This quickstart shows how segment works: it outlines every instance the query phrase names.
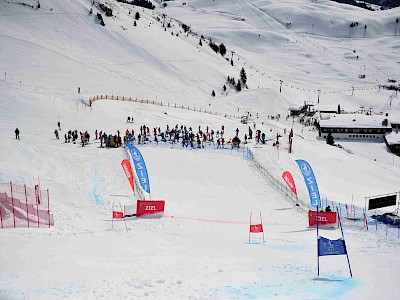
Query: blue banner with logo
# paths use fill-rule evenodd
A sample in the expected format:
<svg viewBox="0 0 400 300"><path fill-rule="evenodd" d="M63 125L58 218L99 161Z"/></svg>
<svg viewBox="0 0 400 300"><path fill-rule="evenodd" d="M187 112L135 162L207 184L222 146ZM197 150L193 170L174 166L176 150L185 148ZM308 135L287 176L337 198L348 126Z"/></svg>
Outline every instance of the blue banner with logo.
<svg viewBox="0 0 400 300"><path fill-rule="evenodd" d="M320 236L318 239L318 255L320 256L335 255L343 255L347 254L347 252L345 242L342 238L335 240L331 240Z"/></svg>
<svg viewBox="0 0 400 300"><path fill-rule="evenodd" d="M310 165L306 161L302 160L295 160L298 165L304 178L309 194L310 198L311 206L316 209L319 207L321 207L321 203L320 196L316 180L312 169Z"/></svg>
<svg viewBox="0 0 400 300"><path fill-rule="evenodd" d="M150 193L150 187L148 175L146 165L144 161L143 157L140 152L135 146L131 144L127 144L128 150L130 151L136 172L137 177L140 184L143 189L148 193Z"/></svg>

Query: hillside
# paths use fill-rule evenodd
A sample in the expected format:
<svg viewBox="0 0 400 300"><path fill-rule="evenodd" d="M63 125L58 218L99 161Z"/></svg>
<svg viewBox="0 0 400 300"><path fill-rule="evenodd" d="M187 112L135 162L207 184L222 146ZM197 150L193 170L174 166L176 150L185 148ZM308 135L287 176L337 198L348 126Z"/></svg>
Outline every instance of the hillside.
<svg viewBox="0 0 400 300"><path fill-rule="evenodd" d="M400 14L400 8L382 11L370 11L329 1L212 0L168 1L166 6L154 0L155 9L151 10L111 0L104 1L113 11L113 17L107 17L97 0L41 0L39 9L36 0L0 0L0 153L0 182L7 187L9 182L31 188L39 182L50 194L50 208L55 217L52 228L0 229L0 299L115 299L119 298L246 299L376 299L384 295L390 299L398 299L397 276L398 230L373 224L365 231L362 222L345 221L344 231L354 276L350 280L346 258L339 256L321 259L321 276L316 275L316 231L308 227L307 212L294 205L288 195L277 188L283 171L290 170L296 182L299 200L308 203L308 192L295 159L305 159L312 165L322 198L340 204L345 219L344 204L355 205L360 215L367 197L400 191L400 159L389 152L383 142L339 141L343 148L332 147L318 137L314 127L301 124L297 118L286 118L289 106L301 106L306 100L317 109L336 109L339 103L344 111L359 111L361 106L400 119L400 98L392 91L379 88L391 79L400 80L399 40L400 30L395 21ZM121 168L121 160L129 156L124 148L102 148L94 136L96 130L114 134L134 129L136 137L144 124L151 129L182 126L220 131L223 124L226 140L232 139L237 129L242 140L250 127L266 134L267 144L256 144L254 138L238 152L218 149L211 143L200 149L153 142L139 148L146 161L152 187L146 198L166 200L165 217L160 219L132 218L125 223L111 220L112 208L135 203L138 196L133 193ZM67 130L88 131L92 138L87 146L63 142ZM258 223L260 210L264 222L265 244L259 235L252 235L249 243L249 212ZM247 86L239 92L227 82L227 76L239 79L242 68L247 72ZM88 106L89 98L98 95L119 96L118 100L99 100ZM210 38L217 45L224 44L227 51L224 56L209 47ZM340 230L322 230L321 235L334 239L341 238ZM290 127L294 130L293 153L289 155L287 141ZM251 113L251 123L242 125L237 117ZM275 179L274 183L259 171L260 165ZM279 151L273 144L277 134L282 136ZM60 139L54 137L57 122L61 122ZM144 100L144 103L121 101L121 97ZM15 140L14 129L19 127L21 140ZM97 13L102 15L105 26L100 25ZM128 115L134 117L134 123L126 123ZM349 26L358 21L358 28Z"/></svg>

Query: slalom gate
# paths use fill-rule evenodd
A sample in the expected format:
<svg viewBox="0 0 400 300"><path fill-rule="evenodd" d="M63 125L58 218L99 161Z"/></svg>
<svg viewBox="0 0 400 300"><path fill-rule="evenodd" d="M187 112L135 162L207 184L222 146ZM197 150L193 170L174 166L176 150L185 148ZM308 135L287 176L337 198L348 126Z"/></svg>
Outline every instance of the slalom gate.
<svg viewBox="0 0 400 300"><path fill-rule="evenodd" d="M27 188L29 187L13 184L12 182L8 183L0 183L0 226L2 229L9 228L48 228L55 225L53 215L50 211L50 201L49 190L41 190L39 185L35 186L35 188Z"/></svg>

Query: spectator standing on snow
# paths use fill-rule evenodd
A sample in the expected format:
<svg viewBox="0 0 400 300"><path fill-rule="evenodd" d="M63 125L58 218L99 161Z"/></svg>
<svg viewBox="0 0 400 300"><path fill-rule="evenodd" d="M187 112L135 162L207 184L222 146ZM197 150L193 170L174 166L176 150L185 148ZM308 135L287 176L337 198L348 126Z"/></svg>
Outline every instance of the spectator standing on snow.
<svg viewBox="0 0 400 300"><path fill-rule="evenodd" d="M18 128L17 127L15 131L16 139L20 140L19 132L20 134L20 132Z"/></svg>

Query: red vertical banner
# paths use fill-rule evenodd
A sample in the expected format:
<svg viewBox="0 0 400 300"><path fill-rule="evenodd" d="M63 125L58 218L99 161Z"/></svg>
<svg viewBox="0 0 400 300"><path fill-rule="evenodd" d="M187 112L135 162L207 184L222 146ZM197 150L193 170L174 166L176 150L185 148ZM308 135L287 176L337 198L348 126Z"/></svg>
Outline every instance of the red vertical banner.
<svg viewBox="0 0 400 300"><path fill-rule="evenodd" d="M134 184L132 170L130 162L126 159L123 159L125 160L122 160L121 165L128 180L131 186L133 191L134 191Z"/></svg>
<svg viewBox="0 0 400 300"><path fill-rule="evenodd" d="M282 177L286 183L295 195L297 196L297 192L293 177L292 176L290 172L286 171L284 173L283 171Z"/></svg>

